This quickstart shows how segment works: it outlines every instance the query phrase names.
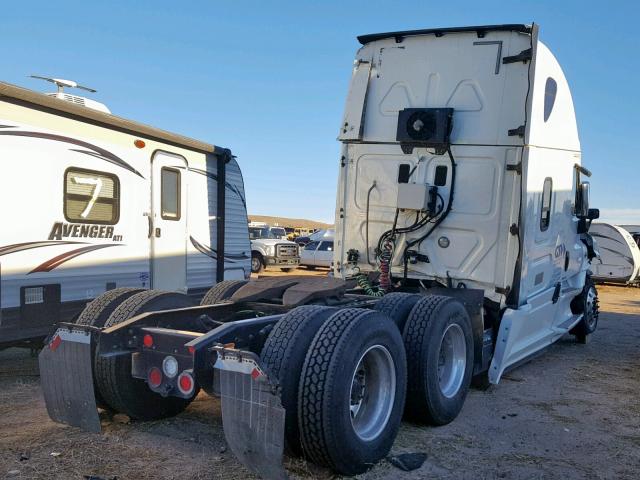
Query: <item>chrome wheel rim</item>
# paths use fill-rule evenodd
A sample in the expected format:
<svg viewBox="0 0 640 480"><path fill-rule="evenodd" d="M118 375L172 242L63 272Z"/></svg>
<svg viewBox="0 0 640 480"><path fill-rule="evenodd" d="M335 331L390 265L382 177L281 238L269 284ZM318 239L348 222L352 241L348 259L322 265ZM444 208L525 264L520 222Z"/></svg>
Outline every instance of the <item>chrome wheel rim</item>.
<svg viewBox="0 0 640 480"><path fill-rule="evenodd" d="M253 257L251 261L251 267L253 272L256 272L260 270L261 264L260 260L256 257Z"/></svg>
<svg viewBox="0 0 640 480"><path fill-rule="evenodd" d="M442 394L447 398L451 398L457 394L462 384L466 368L466 344L464 334L461 327L456 324L450 324L443 333L440 344L438 359L438 374L439 386Z"/></svg>
<svg viewBox="0 0 640 480"><path fill-rule="evenodd" d="M589 329L593 329L597 320L595 313L595 308L597 297L597 293L594 287L591 287L588 291L586 298L586 306L584 314L585 319L585 323Z"/></svg>
<svg viewBox="0 0 640 480"><path fill-rule="evenodd" d="M349 400L349 410L352 426L357 436L364 441L370 441L379 436L387 424L392 411L396 395L396 378L395 365L392 357L387 348L381 345L374 345L366 350L359 360L357 365L353 372Z"/></svg>

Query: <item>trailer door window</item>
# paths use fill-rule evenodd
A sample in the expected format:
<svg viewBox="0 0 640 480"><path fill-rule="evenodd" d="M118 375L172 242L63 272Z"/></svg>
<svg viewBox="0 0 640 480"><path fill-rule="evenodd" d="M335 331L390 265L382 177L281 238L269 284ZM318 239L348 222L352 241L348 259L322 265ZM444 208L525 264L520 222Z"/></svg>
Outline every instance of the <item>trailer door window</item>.
<svg viewBox="0 0 640 480"><path fill-rule="evenodd" d="M550 223L551 213L552 189L552 179L549 177L547 177L544 182L542 196L541 214L540 221L540 230L545 232L548 228Z"/></svg>
<svg viewBox="0 0 640 480"><path fill-rule="evenodd" d="M64 172L64 215L67 221L79 223L106 224L117 224L119 216L120 184L117 176L107 173L71 167Z"/></svg>
<svg viewBox="0 0 640 480"><path fill-rule="evenodd" d="M161 171L161 217L166 220L179 220L181 216L180 207L180 174L179 170L163 167Z"/></svg>

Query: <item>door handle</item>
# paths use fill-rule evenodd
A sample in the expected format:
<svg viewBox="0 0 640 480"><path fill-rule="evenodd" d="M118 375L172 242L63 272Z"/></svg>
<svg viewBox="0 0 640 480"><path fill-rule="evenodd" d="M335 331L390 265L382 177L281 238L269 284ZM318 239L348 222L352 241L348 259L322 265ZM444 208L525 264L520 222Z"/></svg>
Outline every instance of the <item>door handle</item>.
<svg viewBox="0 0 640 480"><path fill-rule="evenodd" d="M148 224L148 238L151 238L153 233L153 224L151 216L148 214L144 214L147 216Z"/></svg>
<svg viewBox="0 0 640 480"><path fill-rule="evenodd" d="M156 229L155 227L155 237L159 238L160 236L161 238L161 228L157 227Z"/></svg>

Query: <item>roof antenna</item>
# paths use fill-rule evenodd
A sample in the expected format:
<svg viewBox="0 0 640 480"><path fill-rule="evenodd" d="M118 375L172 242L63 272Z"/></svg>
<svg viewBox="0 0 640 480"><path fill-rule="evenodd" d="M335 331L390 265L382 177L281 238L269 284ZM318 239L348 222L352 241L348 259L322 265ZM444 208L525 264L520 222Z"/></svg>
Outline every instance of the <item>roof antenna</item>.
<svg viewBox="0 0 640 480"><path fill-rule="evenodd" d="M76 82L71 80L47 77L35 75L30 75L31 78L44 80L57 85L57 93L62 95L64 87L81 89L92 93L96 93L96 90L91 88L80 85Z"/></svg>

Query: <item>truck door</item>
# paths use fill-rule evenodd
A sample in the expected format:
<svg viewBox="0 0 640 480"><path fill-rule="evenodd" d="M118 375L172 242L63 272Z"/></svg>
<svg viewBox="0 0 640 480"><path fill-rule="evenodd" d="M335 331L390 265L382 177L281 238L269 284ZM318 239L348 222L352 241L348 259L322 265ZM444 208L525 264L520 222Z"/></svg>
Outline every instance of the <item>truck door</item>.
<svg viewBox="0 0 640 480"><path fill-rule="evenodd" d="M159 151L154 154L152 161L151 210L149 221L149 233L151 244L151 287L155 289L169 290L173 291L180 290L186 291L186 209L186 183L185 174L187 163L183 157Z"/></svg>

